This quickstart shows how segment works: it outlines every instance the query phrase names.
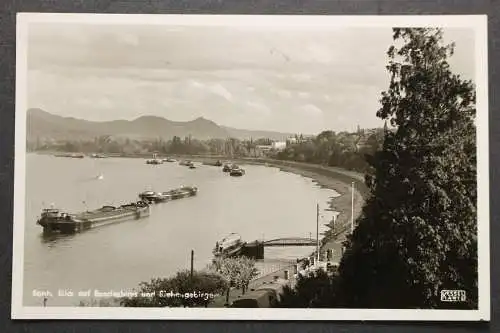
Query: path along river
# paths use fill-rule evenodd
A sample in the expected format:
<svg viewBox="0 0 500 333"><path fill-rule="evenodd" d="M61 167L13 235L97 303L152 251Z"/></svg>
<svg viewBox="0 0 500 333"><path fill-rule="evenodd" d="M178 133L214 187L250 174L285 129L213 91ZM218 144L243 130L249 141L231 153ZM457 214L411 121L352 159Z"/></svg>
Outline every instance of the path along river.
<svg viewBox="0 0 500 333"><path fill-rule="evenodd" d="M190 268L190 250L195 252L194 269L202 269L210 262L215 242L231 232L238 232L244 240L269 239L288 237L307 237L316 235L316 204L320 205L320 232L325 231L333 213L327 210L329 198L338 195L335 191L321 188L311 179L266 166L245 165L246 175L242 177L232 177L222 172L220 167L197 165L197 169L190 169L177 163L165 163L161 165L146 165L145 160L132 158L80 159L55 157L46 155L28 154L26 158L26 187L24 251L24 306L43 305L43 298L33 293L50 290L54 297L48 298L47 305L78 305L78 297L57 297L58 290L72 291L75 295L82 290L129 290L154 277L168 277L180 270ZM147 189L165 191L183 185L196 185L199 189L198 196L152 206L151 216L145 219L114 224L71 236L42 238L42 228L35 223L42 208L52 204L72 212L98 208L104 205L117 205L138 200L137 194ZM266 259L293 259L310 254L315 249L310 247L275 247L264 250Z"/></svg>

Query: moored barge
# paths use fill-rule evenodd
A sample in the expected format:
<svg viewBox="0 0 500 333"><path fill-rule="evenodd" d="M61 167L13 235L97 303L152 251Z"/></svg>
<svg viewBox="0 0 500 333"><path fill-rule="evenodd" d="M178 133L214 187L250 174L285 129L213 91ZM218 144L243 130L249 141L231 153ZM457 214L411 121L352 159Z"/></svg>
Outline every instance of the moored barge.
<svg viewBox="0 0 500 333"><path fill-rule="evenodd" d="M52 233L71 234L97 227L113 223L129 220L137 220L149 216L150 212L150 208L148 203L143 201L139 201L133 203L122 205L118 207L108 205L92 211L87 211L73 214L64 212L56 208L47 208L42 210L41 218L36 223L42 226L45 233Z"/></svg>
<svg viewBox="0 0 500 333"><path fill-rule="evenodd" d="M182 186L182 187L165 192L161 192L147 191L140 193L139 196L142 200L153 203L158 203L173 200L194 196L196 195L198 191L197 187L193 186Z"/></svg>
<svg viewBox="0 0 500 333"><path fill-rule="evenodd" d="M94 153L89 156L92 158L106 158L109 156L102 154Z"/></svg>
<svg viewBox="0 0 500 333"><path fill-rule="evenodd" d="M146 160L146 164L150 164L154 165L163 164L163 160L161 159L153 158L155 159L150 159Z"/></svg>
<svg viewBox="0 0 500 333"><path fill-rule="evenodd" d="M234 166L230 171L230 176L236 177L243 176L245 174L245 170L240 167L236 166Z"/></svg>
<svg viewBox="0 0 500 333"><path fill-rule="evenodd" d="M78 158L80 159L85 157L85 155L81 153L62 153L60 154L56 154L53 156L58 157L76 158Z"/></svg>

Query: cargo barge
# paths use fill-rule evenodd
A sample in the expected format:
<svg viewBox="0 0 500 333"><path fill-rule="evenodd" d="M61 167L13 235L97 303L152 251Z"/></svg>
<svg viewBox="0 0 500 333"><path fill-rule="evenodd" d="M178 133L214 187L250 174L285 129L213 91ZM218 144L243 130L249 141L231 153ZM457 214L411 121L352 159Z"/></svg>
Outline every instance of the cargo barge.
<svg viewBox="0 0 500 333"><path fill-rule="evenodd" d="M236 177L240 177L244 175L245 175L245 170L237 166L234 166L230 171L230 176Z"/></svg>
<svg viewBox="0 0 500 333"><path fill-rule="evenodd" d="M139 198L147 202L153 203L157 203L189 197L196 195L198 191L197 187L193 186L182 186L182 187L165 192L146 191L139 194Z"/></svg>
<svg viewBox="0 0 500 333"><path fill-rule="evenodd" d="M47 208L42 210L41 218L36 222L43 227L44 233L52 233L71 234L97 227L113 223L129 220L137 220L149 216L150 212L150 208L148 203L143 201L139 201L133 203L122 205L118 207L112 206L104 206L98 209L91 211L87 211L73 214L64 212L56 208Z"/></svg>
<svg viewBox="0 0 500 333"><path fill-rule="evenodd" d="M53 156L58 157L74 158L78 158L80 159L85 157L85 155L80 153L63 153L59 154L56 154Z"/></svg>
<svg viewBox="0 0 500 333"><path fill-rule="evenodd" d="M156 165L163 164L163 160L162 159L158 159L156 158L154 159L150 159L146 160L146 164Z"/></svg>

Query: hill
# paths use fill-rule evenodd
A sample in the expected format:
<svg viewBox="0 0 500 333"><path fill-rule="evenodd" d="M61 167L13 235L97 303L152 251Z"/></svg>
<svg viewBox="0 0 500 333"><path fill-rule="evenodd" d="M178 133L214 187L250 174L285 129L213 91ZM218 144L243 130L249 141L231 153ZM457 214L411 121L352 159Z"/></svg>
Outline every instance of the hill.
<svg viewBox="0 0 500 333"><path fill-rule="evenodd" d="M223 139L230 137L239 139L262 138L269 138L275 140L282 140L293 134L265 131L247 130L221 126L210 120L200 117L190 121L178 122L155 116L143 116L133 120L119 120L100 122L55 115L38 108L28 109L27 116L27 141L33 141L39 138L62 140L75 139L92 139L98 136L105 135L138 139L148 139L157 138L170 139L174 136L185 137L190 135L194 138L202 140L217 138Z"/></svg>

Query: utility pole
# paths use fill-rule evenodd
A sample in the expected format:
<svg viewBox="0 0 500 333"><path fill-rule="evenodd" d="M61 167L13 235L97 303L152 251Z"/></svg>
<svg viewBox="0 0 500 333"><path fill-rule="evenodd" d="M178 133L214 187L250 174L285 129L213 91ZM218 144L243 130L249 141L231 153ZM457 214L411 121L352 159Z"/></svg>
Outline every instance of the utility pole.
<svg viewBox="0 0 500 333"><path fill-rule="evenodd" d="M351 234L353 234L354 228L354 182L352 182L351 197Z"/></svg>
<svg viewBox="0 0 500 333"><path fill-rule="evenodd" d="M319 204L317 204L317 216L316 223L317 221L316 236L316 254L317 262L319 262Z"/></svg>
<svg viewBox="0 0 500 333"><path fill-rule="evenodd" d="M191 261L190 274L191 282L193 278L193 273L194 257L194 250L191 250Z"/></svg>

